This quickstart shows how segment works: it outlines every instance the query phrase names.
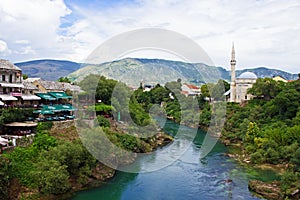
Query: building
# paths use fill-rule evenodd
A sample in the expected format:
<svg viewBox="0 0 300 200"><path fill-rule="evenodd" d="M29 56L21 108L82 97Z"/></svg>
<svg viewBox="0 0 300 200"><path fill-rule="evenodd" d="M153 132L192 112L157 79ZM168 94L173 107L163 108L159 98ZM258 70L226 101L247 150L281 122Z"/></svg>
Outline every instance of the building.
<svg viewBox="0 0 300 200"><path fill-rule="evenodd" d="M147 84L143 86L143 90L144 92L148 92L152 90L154 87L154 86L155 85Z"/></svg>
<svg viewBox="0 0 300 200"><path fill-rule="evenodd" d="M276 81L281 81L285 83L289 81L287 80L282 77L278 75L276 77L275 75L272 79Z"/></svg>
<svg viewBox="0 0 300 200"><path fill-rule="evenodd" d="M236 83L236 93L235 102L239 102L240 103L244 101L246 101L253 98L253 95L249 94L247 94L247 90L252 87L255 82L256 82L257 78L257 77L254 73L250 72L243 72L238 78L237 76Z"/></svg>
<svg viewBox="0 0 300 200"><path fill-rule="evenodd" d="M27 106L33 105L35 108L38 104L39 106L39 101L42 99L34 94L40 92L40 90L34 85L29 81L27 79L23 81L24 88L22 88L21 104Z"/></svg>
<svg viewBox="0 0 300 200"><path fill-rule="evenodd" d="M79 86L68 83L49 81L45 81L40 78L29 78L23 81L22 74L22 70L7 60L0 59L0 106L8 107L13 106L26 107L30 106L37 107L42 102L44 96L49 94L51 99L63 99L70 100L71 98L70 93L78 93L83 92ZM36 94L44 94L42 97ZM68 93L68 95L64 93Z"/></svg>
<svg viewBox="0 0 300 200"><path fill-rule="evenodd" d="M50 81L46 81L39 78L33 78L35 79L31 79L27 80L30 81L39 91L43 93L52 92L64 92L68 91L72 92L77 93L83 92L79 86L70 84L71 83L60 82Z"/></svg>
<svg viewBox="0 0 300 200"><path fill-rule="evenodd" d="M12 106L16 104L18 104L18 97L22 97L22 91L21 91L24 86L22 83L22 73L21 69L8 61L9 60L0 59L0 104Z"/></svg>
<svg viewBox="0 0 300 200"><path fill-rule="evenodd" d="M33 94L37 93L41 92L38 87L37 87L31 82L32 81L27 79L23 81L24 88L22 90L22 94L31 95L35 95Z"/></svg>
<svg viewBox="0 0 300 200"><path fill-rule="evenodd" d="M236 78L235 68L236 66L235 53L234 45L232 46L231 59L230 63L231 65L231 78L230 91L225 92L225 95L230 95L230 99L229 97L230 102L234 102L241 103L248 100L253 98L252 94L247 94L247 90L253 86L257 79L257 77L254 73L250 72L246 72L242 73L239 77Z"/></svg>
<svg viewBox="0 0 300 200"><path fill-rule="evenodd" d="M185 85L184 83L181 87L181 94L184 94L186 96L196 96L200 95L201 91L200 93L200 88L194 85L185 83Z"/></svg>

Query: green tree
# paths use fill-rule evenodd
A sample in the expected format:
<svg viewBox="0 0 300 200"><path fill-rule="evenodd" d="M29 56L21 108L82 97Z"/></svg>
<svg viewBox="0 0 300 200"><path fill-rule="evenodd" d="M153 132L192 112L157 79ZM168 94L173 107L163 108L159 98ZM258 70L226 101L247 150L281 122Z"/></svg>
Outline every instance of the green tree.
<svg viewBox="0 0 300 200"><path fill-rule="evenodd" d="M67 77L61 77L56 81L61 82L71 83L70 79Z"/></svg>
<svg viewBox="0 0 300 200"><path fill-rule="evenodd" d="M282 89L284 85L284 83L280 81L276 81L271 78L258 78L251 88L248 89L248 93L253 95L257 97L262 97L266 100L269 100L275 97Z"/></svg>
<svg viewBox="0 0 300 200"><path fill-rule="evenodd" d="M224 94L226 91L227 88L228 90L228 86L229 84L225 81L220 79L212 88L211 91L211 97L215 100L225 100L225 98Z"/></svg>
<svg viewBox="0 0 300 200"><path fill-rule="evenodd" d="M85 91L87 96L92 97L94 98L96 93L96 91L100 77L102 77L99 75L91 74L87 76L81 81L80 81L78 85Z"/></svg>
<svg viewBox="0 0 300 200"><path fill-rule="evenodd" d="M175 96L180 94L181 90L181 86L182 86L181 82L175 81L171 81L173 82L168 82L165 84L165 88L166 88L171 92L174 94L175 94Z"/></svg>
<svg viewBox="0 0 300 200"><path fill-rule="evenodd" d="M110 105L111 103L112 94L114 90L117 83L117 81L110 79L108 79L103 76L101 76L98 83L96 91L96 99L100 100L104 103Z"/></svg>
<svg viewBox="0 0 300 200"><path fill-rule="evenodd" d="M118 82L112 79L107 79L106 77L98 75L91 74L87 76L79 83L79 85L87 94L90 98L95 98L98 102L98 100L102 100L100 101L105 104L110 105L111 103L112 94L115 89L115 87Z"/></svg>
<svg viewBox="0 0 300 200"><path fill-rule="evenodd" d="M293 156L293 157L291 161L294 166L294 171L299 172L300 172L300 147L299 147Z"/></svg>
<svg viewBox="0 0 300 200"><path fill-rule="evenodd" d="M252 144L254 144L254 138L258 137L259 135L259 128L256 123L257 122L249 122L249 123L246 134L245 138L245 142Z"/></svg>
<svg viewBox="0 0 300 200"><path fill-rule="evenodd" d="M295 89L288 89L281 91L274 99L275 110L277 111L280 117L280 118L285 119L287 118L290 119L296 116L296 114L300 105L300 100L299 102L300 96L300 92L296 92L298 91Z"/></svg>
<svg viewBox="0 0 300 200"><path fill-rule="evenodd" d="M28 75L26 74L22 74L23 80L24 80L28 79Z"/></svg>
<svg viewBox="0 0 300 200"><path fill-rule="evenodd" d="M110 127L110 123L109 120L104 117L100 115L98 115L96 119L98 124L100 125L98 126L106 127Z"/></svg>
<svg viewBox="0 0 300 200"><path fill-rule="evenodd" d="M165 101L169 99L169 93L170 91L165 88L160 86L161 85L158 85L150 91L150 93L151 103L155 104L159 104L163 101Z"/></svg>
<svg viewBox="0 0 300 200"><path fill-rule="evenodd" d="M205 84L201 86L200 91L201 89L201 94L205 97L210 97L210 95L211 97L209 88L208 84Z"/></svg>
<svg viewBox="0 0 300 200"><path fill-rule="evenodd" d="M57 141L54 137L47 135L49 134L44 133L40 133L36 135L34 139L34 143L31 145L39 151L43 150L47 150L52 147L57 146Z"/></svg>
<svg viewBox="0 0 300 200"><path fill-rule="evenodd" d="M35 183L41 193L50 194L62 194L70 190L71 186L69 180L69 174L67 170L67 166L62 164L55 160L50 160L41 158L41 160L35 164L36 170L31 172L33 177L34 177Z"/></svg>

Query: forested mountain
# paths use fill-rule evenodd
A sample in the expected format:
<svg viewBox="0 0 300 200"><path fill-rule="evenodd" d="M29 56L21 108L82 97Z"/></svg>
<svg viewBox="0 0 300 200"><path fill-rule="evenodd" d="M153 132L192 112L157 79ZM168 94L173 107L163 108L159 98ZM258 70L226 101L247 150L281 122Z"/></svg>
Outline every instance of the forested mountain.
<svg viewBox="0 0 300 200"><path fill-rule="evenodd" d="M19 63L14 63L23 70L23 73L27 74L31 77L40 77L46 80L56 80L60 77L67 76L73 81L79 81L89 74L100 74L112 79L121 80L131 85L137 85L142 80L146 82L155 84L159 82L159 83L163 84L169 81L175 80L179 78L186 82L196 83L207 82L214 82L219 79L230 80L230 72L222 67L209 66L202 63L189 63L159 59L126 58L121 60L99 64L83 64L69 61L53 60L38 60ZM254 72L257 76L262 78L266 77L281 76L286 79L291 80L297 79L297 74L293 74L279 70L262 67L239 70L236 71L237 76L246 71Z"/></svg>

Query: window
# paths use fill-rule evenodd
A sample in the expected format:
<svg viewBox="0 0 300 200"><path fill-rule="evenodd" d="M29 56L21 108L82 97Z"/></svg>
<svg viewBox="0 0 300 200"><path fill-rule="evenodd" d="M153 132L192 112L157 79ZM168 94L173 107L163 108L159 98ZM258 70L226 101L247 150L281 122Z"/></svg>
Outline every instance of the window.
<svg viewBox="0 0 300 200"><path fill-rule="evenodd" d="M2 75L2 81L5 81L5 75Z"/></svg>
<svg viewBox="0 0 300 200"><path fill-rule="evenodd" d="M13 81L13 77L11 73L10 75L9 82L12 83Z"/></svg>
<svg viewBox="0 0 300 200"><path fill-rule="evenodd" d="M247 94L245 97L245 100L247 100Z"/></svg>

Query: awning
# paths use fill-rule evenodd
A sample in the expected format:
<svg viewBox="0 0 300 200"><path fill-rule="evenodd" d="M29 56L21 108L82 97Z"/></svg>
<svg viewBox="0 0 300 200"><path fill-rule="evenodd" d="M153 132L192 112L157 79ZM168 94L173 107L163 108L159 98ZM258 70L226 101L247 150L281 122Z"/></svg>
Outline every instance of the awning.
<svg viewBox="0 0 300 200"><path fill-rule="evenodd" d="M73 106L69 104L63 105L59 104L57 105L45 105L41 106L44 108L41 110L49 110L54 112L67 111L73 111L75 110Z"/></svg>
<svg viewBox="0 0 300 200"><path fill-rule="evenodd" d="M1 86L4 87L19 88L24 88L24 85L22 84L8 83L0 83Z"/></svg>
<svg viewBox="0 0 300 200"><path fill-rule="evenodd" d="M8 95L1 94L0 97L1 100L4 101L12 101L19 100L17 98L12 96Z"/></svg>
<svg viewBox="0 0 300 200"><path fill-rule="evenodd" d="M69 96L64 92L49 92L47 93L53 96L58 99L71 99L72 97L73 96Z"/></svg>
<svg viewBox="0 0 300 200"><path fill-rule="evenodd" d="M34 111L33 112L33 113L40 114L54 114L54 112L50 110L36 110Z"/></svg>
<svg viewBox="0 0 300 200"><path fill-rule="evenodd" d="M17 127L36 127L37 125L37 123L33 122L25 123L27 122L11 122L13 123L5 124L4 125L4 126Z"/></svg>
<svg viewBox="0 0 300 200"><path fill-rule="evenodd" d="M57 105L56 108L61 111L74 111L75 110L73 106L69 104L65 105Z"/></svg>
<svg viewBox="0 0 300 200"><path fill-rule="evenodd" d="M41 98L35 95L23 95L20 97L24 100L41 100Z"/></svg>
<svg viewBox="0 0 300 200"><path fill-rule="evenodd" d="M47 93L35 93L35 95L36 95L42 98L42 99L49 100L55 100L57 99Z"/></svg>
<svg viewBox="0 0 300 200"><path fill-rule="evenodd" d="M0 102L0 106L3 106L4 104L1 100Z"/></svg>
<svg viewBox="0 0 300 200"><path fill-rule="evenodd" d="M43 107L43 110L49 110L54 112L59 111L61 111L56 107L58 106L45 105L41 106Z"/></svg>

